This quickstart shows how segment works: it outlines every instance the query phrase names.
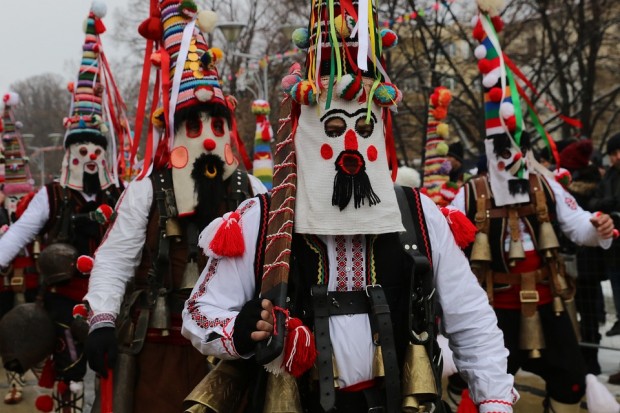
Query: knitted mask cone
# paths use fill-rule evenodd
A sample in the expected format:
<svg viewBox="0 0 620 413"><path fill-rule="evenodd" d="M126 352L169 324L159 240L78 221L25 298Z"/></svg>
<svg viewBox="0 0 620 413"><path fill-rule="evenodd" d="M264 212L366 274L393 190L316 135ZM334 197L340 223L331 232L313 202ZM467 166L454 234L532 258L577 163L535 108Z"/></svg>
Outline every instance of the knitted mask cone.
<svg viewBox="0 0 620 413"><path fill-rule="evenodd" d="M68 117L63 120L66 131L64 142L66 152L63 161L60 180L62 186L82 191L91 192L107 188L114 184L118 184L118 174L117 149L122 155L122 149L126 141L130 142L131 131L125 113L125 105L120 95L104 54L100 36L106 29L102 19L107 11L105 3L100 0L94 0L84 24L85 38L82 48L82 59L76 80L68 85L68 89L72 96L72 101Z"/></svg>
<svg viewBox="0 0 620 413"><path fill-rule="evenodd" d="M24 195L33 190L33 182L26 154L26 150L22 136L21 131L22 126L21 122L15 120L14 109L19 103L19 95L12 92L4 95L3 98L4 108L2 112L2 118L3 130L0 134L2 138L0 146L4 160L4 171L3 175L4 187L3 191L7 197L6 203L11 203L11 205Z"/></svg>
<svg viewBox="0 0 620 413"><path fill-rule="evenodd" d="M154 93L162 98L162 106L153 112L151 117L153 128L148 137L143 169L138 179L148 176L154 168L168 167L172 168L172 177L178 211L181 216L194 214L199 201L195 185L199 185L195 178L201 176L211 181L202 183L208 186L219 186L234 173L239 164L233 149L243 152L236 128L234 113L236 102L232 97L224 95L216 65L224 56L220 49L208 46L203 33L213 31L217 17L212 11L200 10L192 0L160 0L150 12L150 17L140 25L139 32L150 42L154 42L156 48L149 60L157 67L158 89ZM148 84L143 83L141 88L148 88ZM204 168L200 172L194 168Z"/></svg>
<svg viewBox="0 0 620 413"><path fill-rule="evenodd" d="M391 111L401 99L401 92L390 82L382 55L383 48L397 43L393 32L378 30L375 6L372 1L343 0L339 2L314 0L312 6L308 29L297 29L293 36L297 46L308 49L305 73L291 74L282 81L285 90L295 102L301 105L294 141L298 164L297 169L298 182L295 215L295 231L300 233L321 234L374 234L403 231L393 186L397 167L391 132Z"/></svg>

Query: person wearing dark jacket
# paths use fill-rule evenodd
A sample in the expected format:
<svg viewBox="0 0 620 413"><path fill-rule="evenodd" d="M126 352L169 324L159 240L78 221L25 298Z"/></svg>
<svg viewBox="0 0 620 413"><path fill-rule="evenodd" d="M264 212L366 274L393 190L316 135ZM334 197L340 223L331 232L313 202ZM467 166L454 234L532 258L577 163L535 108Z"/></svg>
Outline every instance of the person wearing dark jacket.
<svg viewBox="0 0 620 413"><path fill-rule="evenodd" d="M610 166L599 185L595 193L589 200L588 209L592 211L601 211L610 214L614 220L615 227L620 227L620 133L617 133L607 141L606 152L610 160ZM606 332L606 336L611 336L620 335L620 240L616 239L612 244L611 248L604 253L607 271L607 275L611 283L616 314L617 319L611 329Z"/></svg>

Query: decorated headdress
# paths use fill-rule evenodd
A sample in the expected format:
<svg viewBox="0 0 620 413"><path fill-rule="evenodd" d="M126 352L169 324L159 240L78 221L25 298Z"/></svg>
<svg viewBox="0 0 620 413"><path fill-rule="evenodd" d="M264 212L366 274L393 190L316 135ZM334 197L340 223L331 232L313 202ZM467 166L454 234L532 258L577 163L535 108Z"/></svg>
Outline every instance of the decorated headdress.
<svg viewBox="0 0 620 413"><path fill-rule="evenodd" d="M397 87L392 84L386 72L382 51L398 42L393 31L379 28L374 2L366 0L313 0L308 28L298 29L293 33L293 40L298 47L308 49L304 74L298 66L282 81L282 88L293 101L291 120L297 161L296 168L298 181L295 215L295 231L300 233L321 234L336 234L383 233L403 230L392 184L398 169L391 129L391 109L395 109L402 96Z"/></svg>
<svg viewBox="0 0 620 413"><path fill-rule="evenodd" d="M423 192L427 195L437 204L441 206L446 206L451 202L455 195L455 185L449 182L449 173L451 169L451 165L447 158L449 147L447 141L449 134L449 128L445 121L447 114L448 107L452 97L450 91L446 88L441 86L436 88L430 96L429 103L425 150Z"/></svg>
<svg viewBox="0 0 620 413"><path fill-rule="evenodd" d="M474 51L482 77L484 92L485 126L486 131L485 146L489 168L489 180L496 205L500 206L525 202L529 202L529 171L534 170L544 174L550 173L537 163L531 150L531 142L529 134L524 130L524 118L526 114L520 98L527 104L527 113L536 129L558 161L559 157L554 142L544 129L532 103L519 83L519 79L537 94L531 83L502 50L498 36L504 24L499 14L503 6L503 0L478 0L479 12L472 35L480 44ZM565 122L573 120L560 115Z"/></svg>
<svg viewBox="0 0 620 413"><path fill-rule="evenodd" d="M4 187L3 192L8 196L18 197L24 195L33 190L33 182L27 157L23 139L20 130L22 126L21 122L15 120L13 108L19 103L19 94L11 92L4 95L3 98L4 108L2 114L2 121L3 129L0 133L2 137L2 141L0 145L4 159L4 173L0 181L4 180Z"/></svg>
<svg viewBox="0 0 620 413"><path fill-rule="evenodd" d="M264 100L259 99L252 102L251 111L256 117L256 126L254 144L253 167L253 175L260 179L268 190L272 189L273 166L273 162L271 150L271 144L274 135L273 130L269 121L270 106L268 102Z"/></svg>
<svg viewBox="0 0 620 413"><path fill-rule="evenodd" d="M102 47L100 36L106 29L102 21L107 11L107 5L101 0L95 0L84 23L85 39L82 48L82 58L77 78L67 86L72 98L69 116L64 119L63 123L66 129L64 145L67 150L63 163L60 185L83 191L83 173L97 173L101 188L104 189L113 184L118 184L118 160L119 148L123 148L126 142L130 142L130 128L125 114L126 108L117 88Z"/></svg>

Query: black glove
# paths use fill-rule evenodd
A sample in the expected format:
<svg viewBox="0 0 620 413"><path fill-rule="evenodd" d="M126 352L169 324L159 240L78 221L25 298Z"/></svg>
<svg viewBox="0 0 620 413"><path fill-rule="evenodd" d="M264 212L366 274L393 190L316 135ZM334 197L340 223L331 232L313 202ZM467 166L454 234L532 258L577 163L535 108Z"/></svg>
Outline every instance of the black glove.
<svg viewBox="0 0 620 413"><path fill-rule="evenodd" d="M251 352L256 347L256 342L251 339L251 333L257 330L256 324L261 318L262 305L261 307L262 299L258 298L247 302L242 308L236 318L233 336L233 342L238 354L242 355Z"/></svg>
<svg viewBox="0 0 620 413"><path fill-rule="evenodd" d="M113 368L116 362L118 350L117 346L116 329L113 327L101 327L90 332L87 338L85 348L85 352L90 368L99 375L107 378L107 372L108 368Z"/></svg>

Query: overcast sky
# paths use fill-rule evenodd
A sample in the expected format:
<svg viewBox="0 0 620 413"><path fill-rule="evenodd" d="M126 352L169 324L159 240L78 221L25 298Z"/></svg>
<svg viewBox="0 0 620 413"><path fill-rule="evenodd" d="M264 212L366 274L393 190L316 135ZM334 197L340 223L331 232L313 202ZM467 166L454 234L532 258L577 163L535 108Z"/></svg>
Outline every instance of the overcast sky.
<svg viewBox="0 0 620 413"><path fill-rule="evenodd" d="M6 93L12 83L38 74L55 73L62 75L67 81L76 77L81 57L81 47L84 41L84 34L82 30L82 24L87 15L91 5L91 0L0 0L0 95ZM118 51L119 47L111 38L114 10L126 4L128 0L105 0L108 7L107 14L103 20L108 29L102 36L102 43L109 60L121 59L122 55Z"/></svg>

